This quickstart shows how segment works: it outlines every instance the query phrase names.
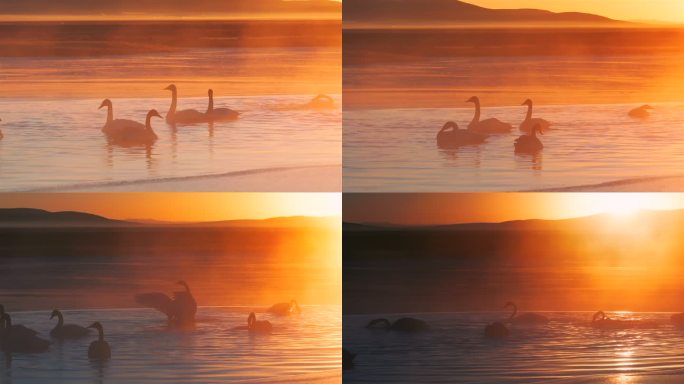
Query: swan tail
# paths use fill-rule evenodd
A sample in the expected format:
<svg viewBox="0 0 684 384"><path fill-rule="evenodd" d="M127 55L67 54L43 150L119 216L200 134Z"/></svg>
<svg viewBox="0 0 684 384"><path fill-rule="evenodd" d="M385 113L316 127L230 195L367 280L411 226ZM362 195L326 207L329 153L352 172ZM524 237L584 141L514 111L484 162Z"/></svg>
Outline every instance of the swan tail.
<svg viewBox="0 0 684 384"><path fill-rule="evenodd" d="M162 293L145 293L135 295L135 301L140 305L146 307L155 309L167 315L168 316L172 316L173 300L166 295Z"/></svg>

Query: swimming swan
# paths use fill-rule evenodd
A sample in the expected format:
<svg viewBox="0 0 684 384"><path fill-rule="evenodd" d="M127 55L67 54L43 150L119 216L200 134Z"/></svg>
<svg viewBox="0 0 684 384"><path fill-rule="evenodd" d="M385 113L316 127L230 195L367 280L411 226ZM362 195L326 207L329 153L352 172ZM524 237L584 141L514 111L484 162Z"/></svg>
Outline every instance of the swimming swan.
<svg viewBox="0 0 684 384"><path fill-rule="evenodd" d="M25 327L18 325L12 325L10 314L4 313L2 317L3 329L2 337L0 340L0 346L4 352L29 353L39 353L47 351L51 343L37 336L35 332Z"/></svg>
<svg viewBox="0 0 684 384"><path fill-rule="evenodd" d="M462 146L482 144L486 140L487 136L468 130L461 130L455 122L449 121L442 128L438 133L436 138L438 147L444 149L454 149Z"/></svg>
<svg viewBox="0 0 684 384"><path fill-rule="evenodd" d="M541 127L538 123L534 128L529 135L523 135L518 138L514 143L515 153L535 153L543 149L543 144L536 134L538 132L543 135Z"/></svg>
<svg viewBox="0 0 684 384"><path fill-rule="evenodd" d="M228 108L214 108L213 95L213 90L209 88L208 93L209 102L206 114L210 122L211 121L231 121L239 119L239 112Z"/></svg>
<svg viewBox="0 0 684 384"><path fill-rule="evenodd" d="M383 318L370 321L366 326L366 328L371 329L383 329L388 331L409 332L418 332L427 330L429 327L427 323L422 320L411 318L401 318L392 323L386 319Z"/></svg>
<svg viewBox="0 0 684 384"><path fill-rule="evenodd" d="M333 98L327 95L319 94L310 101L305 105L306 108L317 109L333 109L336 107Z"/></svg>
<svg viewBox="0 0 684 384"><path fill-rule="evenodd" d="M521 123L519 127L520 131L529 133L538 123L543 131L550 129L551 123L545 119L539 118L532 118L533 104L532 99L528 99L521 105L527 105L528 107L527 114L525 120Z"/></svg>
<svg viewBox="0 0 684 384"><path fill-rule="evenodd" d="M104 333L102 325L98 322L94 322L94 323L87 327L97 329L99 335L98 340L92 342L89 347L88 351L88 355L89 359L96 360L106 360L111 358L111 350L109 345L104 339Z"/></svg>
<svg viewBox="0 0 684 384"><path fill-rule="evenodd" d="M247 319L248 324L247 329L250 332L259 332L270 333L272 330L272 325L269 321L265 320L258 321L254 312L251 312Z"/></svg>
<svg viewBox="0 0 684 384"><path fill-rule="evenodd" d="M86 336L90 333L89 329L73 324L64 324L63 314L58 310L54 309L49 319L58 318L58 324L51 330L50 335L55 338L60 339L71 339L80 338Z"/></svg>
<svg viewBox="0 0 684 384"><path fill-rule="evenodd" d="M643 105L639 107L632 109L628 114L630 117L640 119L645 119L649 117L650 117L650 110L651 110L655 109L651 106L649 105Z"/></svg>
<svg viewBox="0 0 684 384"><path fill-rule="evenodd" d="M301 310L297 303L294 299L287 303L278 303L273 305L267 309L267 312L277 315L284 316L294 314L301 314Z"/></svg>
<svg viewBox="0 0 684 384"><path fill-rule="evenodd" d="M38 332L32 329L26 327L22 325L10 325L10 326L15 334L20 334L26 337L33 336L37 336ZM0 304L0 329L7 330L4 326L4 320L5 310L4 305Z"/></svg>
<svg viewBox="0 0 684 384"><path fill-rule="evenodd" d="M480 100L476 95L465 101L475 104L475 114L472 121L468 124L468 129L483 134L491 134L506 133L510 132L513 128L512 124L505 123L495 118L492 118L484 120L480 120L481 112Z"/></svg>
<svg viewBox="0 0 684 384"><path fill-rule="evenodd" d="M166 122L173 125L176 124L191 124L209 122L207 114L198 111L194 109L189 109L177 111L177 87L173 84L172 84L163 89L172 91L172 101L168 112L166 116Z"/></svg>
<svg viewBox="0 0 684 384"><path fill-rule="evenodd" d="M162 117L154 108L147 113L145 124L135 123L138 125L129 125L107 135L107 138L110 143L125 146L132 146L143 145L148 146L154 144L158 138L151 125L151 117Z"/></svg>
<svg viewBox="0 0 684 384"><path fill-rule="evenodd" d="M618 330L629 329L648 328L657 327L656 323L652 321L637 320L627 319L629 320L614 319L608 318L603 311L599 311L593 315L590 325L595 328L606 330Z"/></svg>
<svg viewBox="0 0 684 384"><path fill-rule="evenodd" d="M514 324L519 324L536 325L545 324L549 322L548 318L540 314L534 313L525 313L517 315L518 310L516 305L512 302L507 302L504 308L512 307L513 311L511 315L507 321Z"/></svg>
<svg viewBox="0 0 684 384"><path fill-rule="evenodd" d="M486 338L503 338L509 336L509 331L507 327L503 323L499 322L496 322L486 325L484 332Z"/></svg>
<svg viewBox="0 0 684 384"><path fill-rule="evenodd" d="M176 283L185 287L185 291L178 292L174 292L173 299L162 293L150 293L138 294L134 297L137 303L146 307L153 308L167 315L168 325L175 326L185 326L194 324L197 307L196 301L190 291L189 287L185 281L179 281Z"/></svg>
<svg viewBox="0 0 684 384"><path fill-rule="evenodd" d="M124 119L113 119L113 107L112 103L110 99L104 99L98 109L102 109L103 107L107 107L107 117L106 122L103 128L102 127L102 132L109 136L109 135L118 134L116 133L130 129L138 129L146 127L138 122L132 120Z"/></svg>

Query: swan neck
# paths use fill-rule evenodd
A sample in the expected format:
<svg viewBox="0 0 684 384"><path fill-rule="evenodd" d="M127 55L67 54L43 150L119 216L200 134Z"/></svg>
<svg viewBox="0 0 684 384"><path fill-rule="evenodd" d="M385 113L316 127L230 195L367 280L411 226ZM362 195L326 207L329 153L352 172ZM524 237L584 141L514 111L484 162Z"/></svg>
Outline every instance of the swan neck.
<svg viewBox="0 0 684 384"><path fill-rule="evenodd" d="M177 105L177 90L173 89L171 90L172 94L172 101L168 112L170 116L171 115L174 115L176 111Z"/></svg>
<svg viewBox="0 0 684 384"><path fill-rule="evenodd" d="M99 339L99 341L103 342L104 340L104 332L102 327L100 327L102 326L98 327Z"/></svg>
<svg viewBox="0 0 684 384"><path fill-rule="evenodd" d="M209 102L207 110L207 113L211 113L213 110L214 109L213 94L210 94L209 97Z"/></svg>
<svg viewBox="0 0 684 384"><path fill-rule="evenodd" d="M108 124L112 122L113 120L113 107L111 103L107 105L108 110L107 115L107 119L106 123Z"/></svg>
<svg viewBox="0 0 684 384"><path fill-rule="evenodd" d="M512 305L513 311L509 319L510 320L512 320L516 315L518 310L516 305L514 304Z"/></svg>
<svg viewBox="0 0 684 384"><path fill-rule="evenodd" d="M526 120L531 120L532 118L532 113L533 107L531 102L529 105L528 103L528 108L526 118Z"/></svg>
<svg viewBox="0 0 684 384"><path fill-rule="evenodd" d="M474 101L475 107L475 113L472 123L479 123L481 114L481 109L479 100L475 100L477 101Z"/></svg>
<svg viewBox="0 0 684 384"><path fill-rule="evenodd" d="M57 312L58 322L57 327L62 327L63 325L64 319L63 321L63 316L61 312Z"/></svg>

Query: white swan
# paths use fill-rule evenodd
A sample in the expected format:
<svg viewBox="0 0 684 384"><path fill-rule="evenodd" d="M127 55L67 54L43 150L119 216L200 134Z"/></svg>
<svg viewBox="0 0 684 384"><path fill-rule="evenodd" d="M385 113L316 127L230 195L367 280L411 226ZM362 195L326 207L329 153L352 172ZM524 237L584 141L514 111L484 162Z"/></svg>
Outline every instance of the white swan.
<svg viewBox="0 0 684 384"><path fill-rule="evenodd" d="M486 140L487 136L476 132L473 132L469 130L459 129L458 124L449 120L438 133L436 138L438 147L444 149L455 149L462 146L473 145L477 145L482 143Z"/></svg>
<svg viewBox="0 0 684 384"><path fill-rule="evenodd" d="M525 120L521 123L519 127L520 131L530 133L535 126L539 124L542 131L546 131L550 128L551 124L550 122L544 119L540 118L532 118L533 107L533 103L531 99L527 99L522 105L527 105L528 107L527 114Z"/></svg>
<svg viewBox="0 0 684 384"><path fill-rule="evenodd" d="M514 129L512 125L501 121L495 118L480 120L481 112L481 107L479 98L476 95L465 101L475 104L475 114L473 120L468 124L468 129L479 133L488 134L507 133Z"/></svg>
<svg viewBox="0 0 684 384"><path fill-rule="evenodd" d="M113 119L113 107L112 103L110 99L105 99L101 104L98 109L102 109L104 107L108 107L107 114L107 120L101 131L107 135L111 135L129 129L135 129L144 128L145 126L138 122L132 120L124 119Z"/></svg>
<svg viewBox="0 0 684 384"><path fill-rule="evenodd" d="M538 132L543 135L540 125L536 124L529 135L522 135L515 141L514 146L516 153L536 153L544 148L543 144L536 134Z"/></svg>
<svg viewBox="0 0 684 384"><path fill-rule="evenodd" d="M517 306L512 302L508 302L504 308L513 307L513 312L507 321L516 324L537 325L544 324L549 322L548 318L540 314L534 313L524 313L517 316Z"/></svg>
<svg viewBox="0 0 684 384"><path fill-rule="evenodd" d="M189 109L177 111L177 87L173 84L172 84L163 89L172 91L172 101L168 112L166 116L166 122L170 124L191 124L207 122L209 121L207 114L198 111L194 109Z"/></svg>
<svg viewBox="0 0 684 384"><path fill-rule="evenodd" d="M651 110L655 109L651 106L649 105L643 105L639 107L631 110L630 109L629 115L630 117L640 119L645 119L649 117L650 117L650 110Z"/></svg>
<svg viewBox="0 0 684 384"><path fill-rule="evenodd" d="M136 125L129 125L121 128L107 135L108 141L113 144L124 146L152 145L158 138L151 126L151 117L157 117L161 118L160 114L155 110L153 109L147 113L145 125L136 122Z"/></svg>
<svg viewBox="0 0 684 384"><path fill-rule="evenodd" d="M208 92L209 102L206 114L210 121L233 121L239 119L239 112L228 108L214 108L213 95L213 90L209 88Z"/></svg>

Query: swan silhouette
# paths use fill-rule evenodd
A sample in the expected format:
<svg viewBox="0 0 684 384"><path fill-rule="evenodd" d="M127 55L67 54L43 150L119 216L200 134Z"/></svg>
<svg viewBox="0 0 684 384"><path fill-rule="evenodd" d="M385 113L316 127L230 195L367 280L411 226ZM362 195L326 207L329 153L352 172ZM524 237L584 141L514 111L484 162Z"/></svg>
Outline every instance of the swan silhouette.
<svg viewBox="0 0 684 384"><path fill-rule="evenodd" d="M681 313L677 314L673 314L671 317L671 322L676 326L682 328L684 328L684 313Z"/></svg>
<svg viewBox="0 0 684 384"><path fill-rule="evenodd" d="M482 144L486 140L487 136L479 133L466 130L459 129L458 125L454 122L448 121L437 134L437 144L439 148L446 149L454 149L462 146Z"/></svg>
<svg viewBox="0 0 684 384"><path fill-rule="evenodd" d="M485 337L490 338L503 338L509 336L509 331L507 327L503 323L499 322L495 322L485 326L485 330L484 331Z"/></svg>
<svg viewBox="0 0 684 384"><path fill-rule="evenodd" d="M95 322L86 328L90 328L97 329L99 335L98 340L92 342L89 347L88 351L88 355L89 359L96 360L106 360L111 358L111 349L107 341L104 340L104 333L103 328L100 322Z"/></svg>
<svg viewBox="0 0 684 384"><path fill-rule="evenodd" d="M544 147L542 142L537 136L537 132L543 135L540 124L537 124L532 130L529 135L523 135L516 139L514 143L515 153L535 153L541 151Z"/></svg>
<svg viewBox="0 0 684 384"><path fill-rule="evenodd" d="M430 328L428 324L422 320L413 318L401 318L392 323L388 320L384 318L371 320L366 326L367 329L383 329L389 331L395 331L408 333L424 331Z"/></svg>
<svg viewBox="0 0 684 384"><path fill-rule="evenodd" d="M254 312L251 312L247 319L248 324L247 329L250 332L255 332L270 333L272 330L272 325L269 321L265 320L258 321Z"/></svg>
<svg viewBox="0 0 684 384"><path fill-rule="evenodd" d="M4 326L4 315L6 314L5 310L4 305L0 304L0 322L6 332L8 327L11 327L16 336L19 334L25 337L34 336L38 335L38 332L22 325L11 325L11 318L10 321L10 325L7 327Z"/></svg>
<svg viewBox="0 0 684 384"><path fill-rule="evenodd" d="M307 108L316 109L335 109L335 103L333 98L327 95L319 94L310 101L305 105Z"/></svg>
<svg viewBox="0 0 684 384"><path fill-rule="evenodd" d="M641 328L652 328L658 325L652 321L634 320L628 320L612 319L606 316L605 311L598 311L593 316L590 325L595 328L606 330L617 330Z"/></svg>
<svg viewBox="0 0 684 384"><path fill-rule="evenodd" d="M146 126L136 121L125 119L113 119L113 107L112 103L110 99L104 99L98 109L102 109L103 107L107 107L107 118L104 127L102 128L102 132L109 136L110 135L114 135L122 131L125 131L131 129L140 129Z"/></svg>
<svg viewBox="0 0 684 384"><path fill-rule="evenodd" d="M20 325L12 325L11 316L7 313L2 314L2 320L4 331L1 339L0 340L0 345L5 352L28 353L39 353L47 351L51 343L37 336L37 332L34 331Z"/></svg>
<svg viewBox="0 0 684 384"><path fill-rule="evenodd" d="M207 122L209 121L208 115L193 109L189 109L177 111L177 104L178 94L177 87L173 84L172 84L163 89L172 91L172 101L168 112L166 116L166 122L173 125L178 124L191 124Z"/></svg>
<svg viewBox="0 0 684 384"><path fill-rule="evenodd" d="M525 120L521 123L519 127L520 131L525 132L531 132L538 123L542 131L550 130L551 123L545 119L532 117L533 107L533 102L531 99L527 99L522 105L527 105L528 107L527 114Z"/></svg>
<svg viewBox="0 0 684 384"><path fill-rule="evenodd" d="M354 364L354 359L355 359L357 355L343 348L342 351L343 369L349 369L353 368Z"/></svg>
<svg viewBox="0 0 684 384"><path fill-rule="evenodd" d="M209 88L208 93L209 102L206 114L209 121L231 121L239 119L239 112L228 108L214 108L213 94L213 90Z"/></svg>
<svg viewBox="0 0 684 384"><path fill-rule="evenodd" d="M650 117L650 110L651 110L655 109L651 106L649 105L643 105L641 106L633 109L629 111L628 115L633 118L641 119L645 119L649 117Z"/></svg>
<svg viewBox="0 0 684 384"><path fill-rule="evenodd" d="M276 315L283 316L294 314L301 314L301 310L296 300L293 299L289 302L278 303L273 305L267 309L267 312L271 313Z"/></svg>
<svg viewBox="0 0 684 384"><path fill-rule="evenodd" d="M514 129L512 125L501 121L495 118L491 118L483 120L480 120L481 112L481 107L479 98L477 96L473 96L465 102L474 103L475 107L475 114L472 121L468 124L468 129L481 134L490 134L507 133Z"/></svg>
<svg viewBox="0 0 684 384"><path fill-rule="evenodd" d="M174 326L186 326L194 324L197 305L188 285L185 281L178 281L177 284L184 286L186 291L174 292L173 299L163 293L149 293L137 294L135 297L136 302L143 306L155 309L166 314L169 325Z"/></svg>
<svg viewBox="0 0 684 384"><path fill-rule="evenodd" d="M122 146L149 146L155 143L158 138L151 125L151 117L162 117L154 108L147 113L145 124L136 123L136 125L128 125L108 134L107 137L109 143Z"/></svg>
<svg viewBox="0 0 684 384"><path fill-rule="evenodd" d="M514 310L508 320L508 322L515 324L540 325L548 323L549 319L545 316L535 313L525 313L517 315L518 310L516 305L512 302L508 302L504 307L505 309L510 307Z"/></svg>
<svg viewBox="0 0 684 384"><path fill-rule="evenodd" d="M55 338L60 339L73 339L80 338L86 336L90 333L89 329L73 324L64 324L63 314L57 309L52 311L50 318L58 317L58 324L51 330L50 335Z"/></svg>

